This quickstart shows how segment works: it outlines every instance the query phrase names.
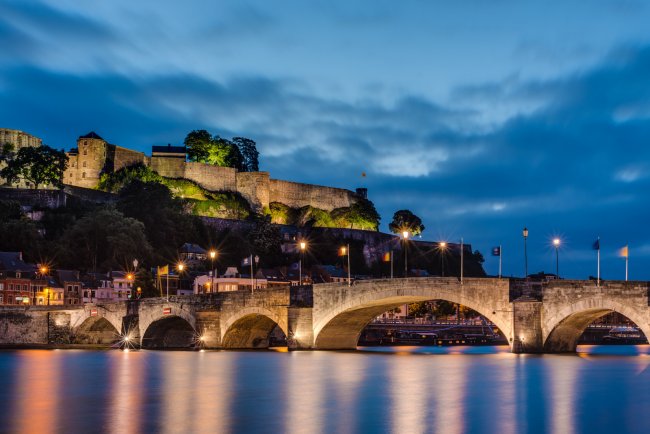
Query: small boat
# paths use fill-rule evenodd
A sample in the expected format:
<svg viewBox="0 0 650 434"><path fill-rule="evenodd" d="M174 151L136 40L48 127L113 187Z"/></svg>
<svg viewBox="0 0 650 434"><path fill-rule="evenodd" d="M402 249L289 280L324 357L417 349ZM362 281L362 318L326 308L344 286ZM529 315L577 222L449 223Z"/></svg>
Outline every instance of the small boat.
<svg viewBox="0 0 650 434"><path fill-rule="evenodd" d="M603 337L604 341L611 344L641 344L647 342L645 337L642 333L637 327L627 326L620 326L618 327L614 327L609 330L608 334Z"/></svg>

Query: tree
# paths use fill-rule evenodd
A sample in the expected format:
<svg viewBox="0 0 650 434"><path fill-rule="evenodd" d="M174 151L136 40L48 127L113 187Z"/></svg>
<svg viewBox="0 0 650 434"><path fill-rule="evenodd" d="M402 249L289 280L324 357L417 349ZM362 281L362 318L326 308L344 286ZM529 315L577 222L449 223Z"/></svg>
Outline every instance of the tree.
<svg viewBox="0 0 650 434"><path fill-rule="evenodd" d="M368 229L377 230L380 222L381 218L374 205L369 199L359 198L358 201L351 206L348 218L352 226L356 226L362 229Z"/></svg>
<svg viewBox="0 0 650 434"><path fill-rule="evenodd" d="M271 224L271 216L261 216L255 220L255 225L248 235L248 240L252 248L254 254L260 255L261 264L269 266L280 265L283 261L283 257L281 248L282 238L280 230L278 226Z"/></svg>
<svg viewBox="0 0 650 434"><path fill-rule="evenodd" d="M151 246L146 238L143 224L135 219L126 217L122 213L111 207L105 207L88 214L79 220L65 232L60 243L64 250L62 257L72 259L71 265L81 268L95 270L100 269L125 268L136 258L144 262L150 258L152 251Z"/></svg>
<svg viewBox="0 0 650 434"><path fill-rule="evenodd" d="M7 161L11 157L13 153L15 148L13 144L9 143L4 143L1 148L0 151L0 161Z"/></svg>
<svg viewBox="0 0 650 434"><path fill-rule="evenodd" d="M187 135L184 141L190 161L199 162L225 167L232 167L238 170L244 170L244 159L238 146L229 140L218 136L211 136L209 132L205 130L194 130Z"/></svg>
<svg viewBox="0 0 650 434"><path fill-rule="evenodd" d="M15 156L7 162L7 166L0 171L0 176L6 179L9 183L13 183L23 179L29 181L33 184L35 189L40 185L49 184L59 188L63 188L63 173L67 166L67 157L63 151L59 151L47 146L41 146L39 147L25 147L20 149Z"/></svg>
<svg viewBox="0 0 650 434"><path fill-rule="evenodd" d="M197 162L207 162L210 153L210 149L212 146L212 137L208 131L204 130L194 130L188 134L184 141L190 161Z"/></svg>
<svg viewBox="0 0 650 434"><path fill-rule="evenodd" d="M399 210L394 213L393 219L389 226L390 231L396 234L402 233L403 231L407 231L414 235L419 235L424 231L425 227L422 223L421 219L415 215L409 210Z"/></svg>
<svg viewBox="0 0 650 434"><path fill-rule="evenodd" d="M234 137L232 141L238 148L243 158L243 162L242 166L244 171L253 172L259 171L259 166L258 161L259 153L256 147L256 142L250 139L242 137Z"/></svg>

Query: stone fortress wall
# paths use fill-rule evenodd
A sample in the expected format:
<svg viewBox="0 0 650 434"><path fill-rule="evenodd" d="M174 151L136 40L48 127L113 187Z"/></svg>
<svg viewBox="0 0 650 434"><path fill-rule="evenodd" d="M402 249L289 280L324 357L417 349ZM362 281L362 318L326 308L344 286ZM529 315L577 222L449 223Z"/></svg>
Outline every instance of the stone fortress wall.
<svg viewBox="0 0 650 434"><path fill-rule="evenodd" d="M21 148L32 147L38 147L42 145L42 140L39 138L19 130L0 128L0 153L2 152L5 144L13 145L12 153L17 153ZM16 186L23 188L28 188L30 187L29 183L21 179ZM4 168L7 164L3 161L0 161L0 169ZM4 184L4 180L0 178L0 185Z"/></svg>
<svg viewBox="0 0 650 434"><path fill-rule="evenodd" d="M143 153L118 146L110 144L94 133L78 138L78 148L68 153L69 164L64 176L64 184L89 188L96 188L102 173L109 173L137 163L145 164L163 177L188 179L211 191L226 191L237 192L247 199L255 211L261 211L272 202L279 202L292 207L302 207L308 205L330 211L335 208L348 207L357 201L358 196L350 190L271 179L268 172L239 172L233 168L215 166L203 163L187 162L182 159L160 156L147 156Z"/></svg>

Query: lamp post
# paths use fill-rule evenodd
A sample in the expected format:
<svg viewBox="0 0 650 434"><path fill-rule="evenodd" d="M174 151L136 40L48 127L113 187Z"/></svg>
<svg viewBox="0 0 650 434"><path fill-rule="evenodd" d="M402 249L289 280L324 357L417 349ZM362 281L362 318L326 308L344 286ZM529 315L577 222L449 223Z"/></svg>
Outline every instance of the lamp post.
<svg viewBox="0 0 650 434"><path fill-rule="evenodd" d="M527 280L528 274L527 255L527 244L528 230L525 226L522 232L522 233L524 241L524 246L525 266L525 276L524 276Z"/></svg>
<svg viewBox="0 0 650 434"><path fill-rule="evenodd" d="M408 277L408 266L407 247L407 243L409 236L409 232L405 230L402 232L404 243L404 251L405 269L404 274L405 272L405 278Z"/></svg>
<svg viewBox="0 0 650 434"><path fill-rule="evenodd" d="M299 285L302 285L302 261L303 253L306 248L306 242L302 241L299 244L300 251L299 256Z"/></svg>
<svg viewBox="0 0 650 434"><path fill-rule="evenodd" d="M129 299L130 299L133 294L133 290L134 274L129 272L126 276L128 284L129 290L130 290ZM92 301L92 288L90 292L91 296L91 303Z"/></svg>
<svg viewBox="0 0 650 434"><path fill-rule="evenodd" d="M447 243L443 241L439 243L439 247L441 260L441 277L444 277L444 255L447 245Z"/></svg>
<svg viewBox="0 0 650 434"><path fill-rule="evenodd" d="M215 250L211 250L209 253L210 258L211 262L211 278L210 291L212 292L216 292L214 289L214 280L215 272L214 261L217 255L217 253Z"/></svg>
<svg viewBox="0 0 650 434"><path fill-rule="evenodd" d="M41 276L42 280L43 279L46 277L48 270L47 266L43 266L45 265L39 267L39 272ZM33 304L36 305L36 288L34 285L33 296ZM49 304L49 298L48 300L48 306Z"/></svg>
<svg viewBox="0 0 650 434"><path fill-rule="evenodd" d="M46 287L45 290L45 291L47 295L47 304L49 307L50 303L50 288Z"/></svg>
<svg viewBox="0 0 650 434"><path fill-rule="evenodd" d="M341 247L341 254L347 256L348 274L348 286L351 286L351 280L350 259L350 248L348 243L346 246Z"/></svg>
<svg viewBox="0 0 650 434"><path fill-rule="evenodd" d="M560 239L558 238L554 238L553 240L553 244L555 248L556 258L556 278L559 279L559 247L561 243Z"/></svg>

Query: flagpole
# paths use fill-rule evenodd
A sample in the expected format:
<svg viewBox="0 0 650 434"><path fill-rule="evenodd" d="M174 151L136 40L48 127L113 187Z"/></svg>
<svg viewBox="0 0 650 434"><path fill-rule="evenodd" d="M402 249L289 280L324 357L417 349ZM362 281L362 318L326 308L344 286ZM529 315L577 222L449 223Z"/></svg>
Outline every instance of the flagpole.
<svg viewBox="0 0 650 434"><path fill-rule="evenodd" d="M166 300L168 303L169 299L169 268L167 268L166 279ZM180 282L180 279L179 280Z"/></svg>
<svg viewBox="0 0 650 434"><path fill-rule="evenodd" d="M629 252L629 247L627 247L628 251L627 249L625 260L625 280L627 283L628 279L628 270Z"/></svg>
<svg viewBox="0 0 650 434"><path fill-rule="evenodd" d="M251 252L250 258L251 276L251 293L254 293L254 286L253 267L253 257Z"/></svg>
<svg viewBox="0 0 650 434"><path fill-rule="evenodd" d="M461 284L463 283L464 261L464 252L463 239L461 236L461 244L460 242L461 249L461 253L460 280Z"/></svg>
<svg viewBox="0 0 650 434"><path fill-rule="evenodd" d="M502 275L502 247L500 244L499 249L499 279L501 279Z"/></svg>
<svg viewBox="0 0 650 434"><path fill-rule="evenodd" d="M600 239L598 236L598 241L597 260L597 286L600 287L600 241L599 243Z"/></svg>

